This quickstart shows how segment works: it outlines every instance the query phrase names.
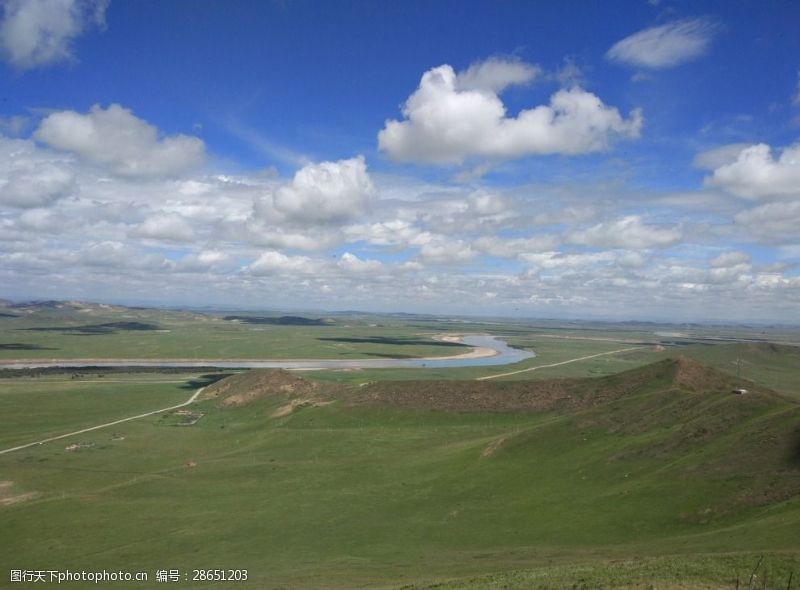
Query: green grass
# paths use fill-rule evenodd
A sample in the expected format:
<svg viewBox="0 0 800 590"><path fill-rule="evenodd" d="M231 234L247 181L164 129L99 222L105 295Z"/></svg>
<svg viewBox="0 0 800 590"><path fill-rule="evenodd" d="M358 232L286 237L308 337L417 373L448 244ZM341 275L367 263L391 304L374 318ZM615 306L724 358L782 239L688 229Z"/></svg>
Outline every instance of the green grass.
<svg viewBox="0 0 800 590"><path fill-rule="evenodd" d="M326 358L335 359L446 356L462 352L461 347L428 341L431 335L445 332L464 333L490 333L507 337L512 345L535 348L541 359L520 366L559 360L639 344L654 344L664 341L694 342L736 338L765 339L777 342L800 342L800 331L795 328L757 328L714 326L677 326L631 323L574 322L551 320L520 320L500 319L447 321L428 317L406 317L352 314L331 316L333 324L325 326L286 326L225 321L226 312L198 313L184 311L94 306L80 308L33 306L25 310L4 308L12 317L0 316L0 359L102 358L199 358L218 359L231 358L254 359ZM635 366L609 359L592 361L582 373L577 364L548 370L546 377L603 374ZM433 378L468 378L480 374L466 368L431 372ZM394 379L406 378L403 370L375 374ZM126 324L150 326L155 329L125 329ZM108 323L121 325L115 329L96 329ZM325 314L300 314L307 317L320 318ZM545 374L537 371L528 375L533 379ZM675 338L664 334L682 334Z"/></svg>
<svg viewBox="0 0 800 590"><path fill-rule="evenodd" d="M798 380L798 367L800 367L800 347L742 344L724 344L713 346L696 346L686 347L684 353L701 362L717 368L730 374L736 374L736 358L742 359L741 371L742 377L785 394L800 396L800 380Z"/></svg>
<svg viewBox="0 0 800 590"><path fill-rule="evenodd" d="M532 336L524 337L509 337L501 331L495 331L500 338L508 338L509 344L515 347L534 351L537 356L512 365L480 366L453 368L340 370L336 371L311 371L306 374L310 377L325 381L356 383L372 381L395 381L425 379L434 380L467 380L489 375L493 375L550 364L585 356L613 351L634 345L616 342L596 341L568 341ZM652 354L651 347L643 347L643 352L638 354L634 360L630 359L629 353L597 358L545 369L520 373L499 379L506 380L522 380L570 377L588 377L606 375L643 365L664 357Z"/></svg>
<svg viewBox="0 0 800 590"><path fill-rule="evenodd" d="M78 438L95 446L75 452L63 450L69 440L0 456L0 480L13 481L15 493L36 492L37 498L0 508L0 548L0 572L19 567L130 569L154 572L161 568L247 568L250 582L199 585L220 588L331 588L425 586L445 582L447 588L595 587L659 582L657 587L726 586L763 552L776 579L796 568L800 549L800 497L788 493L800 486L800 467L794 461L798 405L766 394L740 398L724 392L692 393L671 389L668 373L658 374L649 385L622 399L576 412L452 413L373 406L352 406L344 399L327 406L304 408L283 419L269 416L286 401L281 396L236 409L219 410L209 400L196 407L207 414L194 426L174 428L156 416L113 428L124 440L112 440L110 431L97 431ZM38 409L62 403L57 394L42 394ZM28 379L20 387L47 391L49 383ZM491 457L480 456L498 437L507 437ZM52 429L54 417L43 422Z"/></svg>
<svg viewBox="0 0 800 590"><path fill-rule="evenodd" d="M442 590L525 590L532 588L574 588L578 589L622 587L651 588L736 588L738 579L739 587L746 588L752 582L758 589L765 580L773 588L786 588L791 580L795 580L800 567L800 557L778 554L766 556L756 554L737 554L718 556L673 556L637 559L622 559L577 565L571 564L551 565L534 569L520 570L443 582L432 585L409 586L408 590L424 588Z"/></svg>
<svg viewBox="0 0 800 590"><path fill-rule="evenodd" d="M0 359L140 358L145 359L170 358L204 359L315 358L345 359L364 358L448 356L469 350L457 344L433 341L430 337L439 330L424 330L395 320L378 324L361 320L341 320L329 326L301 326L255 325L224 320L222 314L205 315L154 310L99 311L95 310L86 313L47 310L20 317L0 317ZM92 331L92 327L131 321L154 329L115 329Z"/></svg>
<svg viewBox="0 0 800 590"><path fill-rule="evenodd" d="M118 375L105 378L89 377L82 379L70 379L68 375L39 379L25 378L0 380L0 449L26 443L160 408L178 404L188 399L193 391L187 384L187 377L179 375L144 376L140 375Z"/></svg>

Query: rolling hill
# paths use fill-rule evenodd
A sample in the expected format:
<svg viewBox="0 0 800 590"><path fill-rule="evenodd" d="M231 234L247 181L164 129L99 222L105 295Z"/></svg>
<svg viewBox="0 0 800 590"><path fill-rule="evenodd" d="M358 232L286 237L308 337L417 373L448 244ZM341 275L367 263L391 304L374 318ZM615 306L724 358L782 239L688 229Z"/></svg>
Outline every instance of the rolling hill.
<svg viewBox="0 0 800 590"><path fill-rule="evenodd" d="M510 382L446 381L379 382L332 391L284 372L254 371L219 382L229 396L243 397L237 384L263 392L251 398L253 406L287 407L287 400L313 398L337 402L314 411L299 403L287 412L270 414L294 432L327 426L343 434L356 423L368 428L424 433L427 429L451 432L444 441L431 432L428 446L422 440L399 456L380 455L410 497L389 494L392 509L380 512L389 521L409 517L427 532L423 543L448 552L456 548L488 551L503 564L509 555L535 548L582 562L587 554L637 556L648 560L670 555L669 576L682 568L691 553L701 553L718 565L733 553L749 564L755 552L776 552L793 563L800 545L794 532L800 523L800 404L768 389L748 382L749 395L733 395L733 377L681 356L600 378ZM498 586L526 588L530 578L522 576L518 585ZM594 573L603 578L607 572L604 565ZM263 394L273 385L279 396ZM709 584L715 575L708 565Z"/></svg>
<svg viewBox="0 0 800 590"><path fill-rule="evenodd" d="M247 371L210 384L194 408L202 418L178 429L160 417L129 423L111 439L101 431L76 439L86 449L75 453L46 446L1 458L0 469L17 494L31 498L0 509L0 529L17 539L16 559L34 561L45 545L53 568L91 561L95 567L159 568L165 562L247 567L250 581L206 587L323 588L580 588L615 587L722 588L745 587L753 570L785 588L789 574L800 575L800 408L791 398L750 382L748 395L732 395L733 376L685 358L670 358L613 375L595 378L516 381L397 381L356 385L319 382L282 371ZM75 540L75 521L93 523L91 532ZM48 523L44 531L23 529L32 520Z"/></svg>

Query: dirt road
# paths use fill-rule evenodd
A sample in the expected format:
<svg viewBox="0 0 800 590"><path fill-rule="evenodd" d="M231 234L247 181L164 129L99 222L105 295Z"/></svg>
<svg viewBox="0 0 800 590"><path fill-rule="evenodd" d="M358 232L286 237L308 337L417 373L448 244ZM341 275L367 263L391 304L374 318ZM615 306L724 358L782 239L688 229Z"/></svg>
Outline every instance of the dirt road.
<svg viewBox="0 0 800 590"><path fill-rule="evenodd" d="M49 442L66 438L115 425L129 421L180 408L191 404L197 399L204 389L204 387L194 392L192 396L186 401L180 404L121 419L57 436L47 438L11 448L0 450L0 455L42 444Z"/></svg>
<svg viewBox="0 0 800 590"><path fill-rule="evenodd" d="M558 366L580 361L607 355L615 354L645 348L641 346L633 347L600 353L581 357L559 362L545 365L541 365L524 369L499 374L480 377L475 379L479 381L493 379L536 370Z"/></svg>

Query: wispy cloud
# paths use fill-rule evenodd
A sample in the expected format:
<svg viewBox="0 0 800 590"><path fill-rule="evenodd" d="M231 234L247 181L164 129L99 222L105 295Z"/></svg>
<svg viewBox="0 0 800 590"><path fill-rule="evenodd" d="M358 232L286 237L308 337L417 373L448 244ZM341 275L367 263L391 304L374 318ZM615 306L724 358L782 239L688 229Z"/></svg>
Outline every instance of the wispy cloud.
<svg viewBox="0 0 800 590"><path fill-rule="evenodd" d="M105 28L105 13L109 0L7 0L3 5L3 16L0 22L0 53L5 61L20 70L29 69L63 61L74 60L72 42L92 27Z"/></svg>
<svg viewBox="0 0 800 590"><path fill-rule="evenodd" d="M798 70L798 78L796 88L794 96L793 94L792 102L796 107L800 107L800 70Z"/></svg>
<svg viewBox="0 0 800 590"><path fill-rule="evenodd" d="M606 54L607 59L628 65L652 69L661 69L673 67L698 58L706 53L714 36L718 33L721 27L716 21L708 18L697 18L674 21L663 25L648 28L633 34L615 43Z"/></svg>
<svg viewBox="0 0 800 590"><path fill-rule="evenodd" d="M222 126L228 133L241 140L258 152L269 158L294 167L301 167L313 162L307 155L295 151L273 141L253 128L246 125L236 118L230 117L222 121Z"/></svg>

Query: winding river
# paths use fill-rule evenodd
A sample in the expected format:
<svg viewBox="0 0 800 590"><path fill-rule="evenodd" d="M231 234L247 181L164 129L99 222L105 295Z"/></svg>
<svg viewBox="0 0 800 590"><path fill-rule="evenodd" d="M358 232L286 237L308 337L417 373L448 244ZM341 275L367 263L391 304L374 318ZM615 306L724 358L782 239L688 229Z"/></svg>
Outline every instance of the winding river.
<svg viewBox="0 0 800 590"><path fill-rule="evenodd" d="M171 359L159 360L125 359L104 360L98 359L0 361L0 368L12 369L58 367L68 368L87 367L159 367L182 368L212 367L217 368L273 368L296 369L357 369L380 368L442 368L503 365L515 363L535 356L533 352L512 348L504 341L492 335L467 335L461 338L461 343L476 348L479 352L474 351L460 355L436 358L396 359L382 358L352 359L330 359L242 360L223 360L205 359L199 360Z"/></svg>

